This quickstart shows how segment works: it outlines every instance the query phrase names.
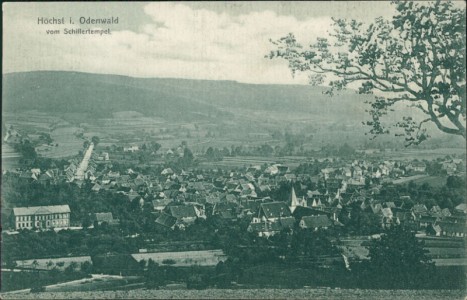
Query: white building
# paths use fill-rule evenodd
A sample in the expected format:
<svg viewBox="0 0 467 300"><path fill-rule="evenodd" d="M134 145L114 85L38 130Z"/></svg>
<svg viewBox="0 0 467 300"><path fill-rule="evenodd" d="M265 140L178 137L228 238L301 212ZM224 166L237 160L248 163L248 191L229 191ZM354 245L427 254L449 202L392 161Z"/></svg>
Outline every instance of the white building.
<svg viewBox="0 0 467 300"><path fill-rule="evenodd" d="M70 226L70 209L68 205L55 205L51 206L22 207L13 208L12 217L12 222L16 230L22 229L45 228L43 229L54 228L66 228Z"/></svg>

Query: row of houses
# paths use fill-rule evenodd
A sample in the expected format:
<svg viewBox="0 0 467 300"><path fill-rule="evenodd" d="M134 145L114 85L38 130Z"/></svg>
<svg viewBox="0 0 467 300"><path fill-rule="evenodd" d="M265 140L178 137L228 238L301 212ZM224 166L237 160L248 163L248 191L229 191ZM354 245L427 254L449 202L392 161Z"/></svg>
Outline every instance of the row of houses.
<svg viewBox="0 0 467 300"><path fill-rule="evenodd" d="M313 176L306 174L295 174L289 167L279 164L273 164L266 166L251 166L245 169L225 171L221 170L204 170L190 169L176 172L170 168L162 169L158 175L149 175L136 172L130 168L123 172L114 170L111 163L105 164L98 169L95 159L90 159L86 177L91 181L93 192L109 191L126 195L129 201L136 201L142 208L150 205L158 217L156 223L169 228L190 226L197 218L207 218L206 207L212 207L212 213L226 220L233 220L245 217L252 218L251 229L266 235L288 226L293 218L304 228L323 228L322 224L329 224L341 226L337 216L343 212L351 218L355 208L378 216L382 229L398 224L410 224L415 228L419 228L429 213L420 212L419 206L405 207L406 201L401 197L389 202L382 202L378 200L380 184L366 182L365 178L371 173L374 178L381 172L381 178L388 177L397 169L409 169L421 171L422 167L415 162L410 163L389 161L380 162L354 161L347 163L330 161L327 167L322 169L319 176ZM274 217L264 219L258 214L268 208L282 205L270 203L284 203L290 212L288 216L281 216L279 220ZM289 199L279 199L275 193L284 183L298 187L300 197L296 197L295 188L291 191ZM28 180L38 181L43 174L50 174L54 180L63 179L63 172L51 170L42 173L35 168L30 171L35 177ZM453 212L445 209L435 213L442 213L441 222ZM73 170L71 163L65 171ZM327 216L328 223L322 215Z"/></svg>

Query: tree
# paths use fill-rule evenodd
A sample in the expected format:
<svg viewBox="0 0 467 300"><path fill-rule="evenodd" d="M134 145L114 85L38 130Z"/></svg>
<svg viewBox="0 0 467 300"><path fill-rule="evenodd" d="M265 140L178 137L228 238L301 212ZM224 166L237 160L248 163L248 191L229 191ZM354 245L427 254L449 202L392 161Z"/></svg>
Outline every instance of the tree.
<svg viewBox="0 0 467 300"><path fill-rule="evenodd" d="M149 259L147 263L146 279L146 283L148 287L157 287L163 284L164 282L164 273L157 263L156 263L151 259Z"/></svg>
<svg viewBox="0 0 467 300"><path fill-rule="evenodd" d="M465 9L456 8L451 1L422 2L394 1L396 12L391 22L380 17L368 26L354 20L333 19L335 31L329 38L320 38L308 48L304 48L292 34L272 42L277 47L268 57L286 59L292 72L310 72L310 84L324 84L326 79L331 87L327 93L331 94L346 87L350 84L360 84L359 94L375 94L375 99L369 103L371 120L363 123L370 126L370 133L375 137L380 134L388 134L390 126L403 129L404 133L395 135L405 136L406 145L419 144L429 137L426 131L426 124L433 123L441 132L466 138L465 123L466 119L465 56L466 24ZM400 120L391 125L383 124L382 117L393 111L395 103L404 103L424 114L423 120L412 116L400 116ZM329 74L332 78L326 78Z"/></svg>
<svg viewBox="0 0 467 300"><path fill-rule="evenodd" d="M66 274L71 274L75 272L78 267L78 263L73 261L74 262L72 262L66 267L64 271L65 271Z"/></svg>
<svg viewBox="0 0 467 300"><path fill-rule="evenodd" d="M208 149L206 151L206 157L210 160L212 160L214 157L214 149L212 147L208 147Z"/></svg>
<svg viewBox="0 0 467 300"><path fill-rule="evenodd" d="M458 176L449 176L446 181L446 186L451 189L457 189L462 188L465 184L465 178L462 178Z"/></svg>
<svg viewBox="0 0 467 300"><path fill-rule="evenodd" d="M151 147L152 151L157 152L161 147L162 146L158 143L154 141L151 141Z"/></svg>
<svg viewBox="0 0 467 300"><path fill-rule="evenodd" d="M51 260L49 261L48 261L46 265L47 267L47 269L49 269L53 267L54 265L54 264Z"/></svg>
<svg viewBox="0 0 467 300"><path fill-rule="evenodd" d="M338 153L341 156L350 156L354 154L355 154L355 149L347 144L348 143L344 143L344 145L343 145L339 148Z"/></svg>
<svg viewBox="0 0 467 300"><path fill-rule="evenodd" d="M100 138L97 136L93 136L91 139L91 140L95 147L96 146L98 146L96 145L100 142Z"/></svg>
<svg viewBox="0 0 467 300"><path fill-rule="evenodd" d="M369 259L370 275L375 284L390 288L417 287L423 285L426 280L425 276L431 268L430 258L426 255L428 251L423 248L424 244L415 237L415 233L401 226L396 226L386 231L379 240L373 240L368 247L369 253L368 255Z"/></svg>
<svg viewBox="0 0 467 300"><path fill-rule="evenodd" d="M37 158L37 154L35 150L35 148L30 141L26 139L27 140L22 140L21 143L17 144L14 145L15 150L22 154L22 156L26 159L28 159L33 160Z"/></svg>
<svg viewBox="0 0 467 300"><path fill-rule="evenodd" d="M32 266L35 271L39 265L38 261L36 260L35 259L32 263Z"/></svg>
<svg viewBox="0 0 467 300"><path fill-rule="evenodd" d="M80 268L83 273L87 274L91 274L93 269L92 263L88 262L90 261L86 261L81 263L81 268Z"/></svg>

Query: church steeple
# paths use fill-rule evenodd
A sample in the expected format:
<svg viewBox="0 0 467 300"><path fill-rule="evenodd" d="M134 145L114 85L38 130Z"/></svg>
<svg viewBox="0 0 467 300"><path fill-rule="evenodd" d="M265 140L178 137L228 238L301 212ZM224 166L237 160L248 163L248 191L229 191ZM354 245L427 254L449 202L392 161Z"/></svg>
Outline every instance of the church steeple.
<svg viewBox="0 0 467 300"><path fill-rule="evenodd" d="M296 196L295 191L293 185L292 187L290 201L290 209L292 213L293 213L296 207L300 205Z"/></svg>

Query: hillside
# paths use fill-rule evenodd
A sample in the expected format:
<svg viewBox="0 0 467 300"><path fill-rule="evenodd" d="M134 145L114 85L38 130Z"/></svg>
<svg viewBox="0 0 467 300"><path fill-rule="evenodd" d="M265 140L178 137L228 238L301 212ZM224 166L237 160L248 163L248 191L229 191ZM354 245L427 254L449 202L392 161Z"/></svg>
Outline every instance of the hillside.
<svg viewBox="0 0 467 300"><path fill-rule="evenodd" d="M331 120L354 119L363 113L360 105L365 99L351 91L347 91L337 97L332 98L323 94L324 88L299 85L260 85L246 84L230 81L220 81L150 78L135 78L122 76L53 71L38 71L34 72L8 74L3 76L3 88L4 110L8 112L31 110L62 113L66 112L87 113L94 117L109 117L113 112L134 110L150 116L173 117L190 120L201 115L212 115L231 116L231 112L251 111L292 113L296 112L307 113Z"/></svg>
<svg viewBox="0 0 467 300"><path fill-rule="evenodd" d="M228 126L231 132L245 133L261 127L260 132L293 128L306 134L312 132L316 142L327 143L341 143L344 136L346 142L365 143L369 138L363 134L370 128L362 125L362 121L368 120L369 116L364 110L368 108L364 101L371 99L371 95L358 95L354 90L345 90L332 97L324 94L325 88L302 85L284 85L248 84L231 81L218 81L160 78L136 78L124 76L58 71L34 71L36 72L13 73L3 75L3 115L15 115L29 111L38 111L76 123L93 123L97 126L101 126L96 120L115 117L115 113L132 111L145 117L162 119L169 124L188 122L202 122ZM438 129L429 130L433 138L426 143L441 147L463 145L464 140L443 134ZM402 146L402 140L390 136L379 137L378 141ZM415 111L399 106L389 120L397 114L406 115Z"/></svg>

